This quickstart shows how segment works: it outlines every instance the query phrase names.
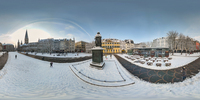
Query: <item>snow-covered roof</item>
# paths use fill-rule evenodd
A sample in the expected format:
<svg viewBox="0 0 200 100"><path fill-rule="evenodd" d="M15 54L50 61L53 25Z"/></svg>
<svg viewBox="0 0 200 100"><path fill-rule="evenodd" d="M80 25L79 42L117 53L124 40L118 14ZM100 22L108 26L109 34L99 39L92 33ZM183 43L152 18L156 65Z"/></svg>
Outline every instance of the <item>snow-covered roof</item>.
<svg viewBox="0 0 200 100"><path fill-rule="evenodd" d="M51 40L52 41L59 41L70 40L70 39L65 39L67 38L62 39L58 39L51 38L47 39L42 39L38 40L38 42L42 42ZM71 39L73 41L75 40L73 38L73 40Z"/></svg>
<svg viewBox="0 0 200 100"><path fill-rule="evenodd" d="M106 41L111 40L113 42L121 42L121 40L112 38L107 38L109 39L103 39L102 42L108 42Z"/></svg>
<svg viewBox="0 0 200 100"><path fill-rule="evenodd" d="M12 45L15 46L12 44L2 44L3 46L6 45Z"/></svg>
<svg viewBox="0 0 200 100"><path fill-rule="evenodd" d="M23 45L19 45L22 46L27 46L29 44L21 44Z"/></svg>

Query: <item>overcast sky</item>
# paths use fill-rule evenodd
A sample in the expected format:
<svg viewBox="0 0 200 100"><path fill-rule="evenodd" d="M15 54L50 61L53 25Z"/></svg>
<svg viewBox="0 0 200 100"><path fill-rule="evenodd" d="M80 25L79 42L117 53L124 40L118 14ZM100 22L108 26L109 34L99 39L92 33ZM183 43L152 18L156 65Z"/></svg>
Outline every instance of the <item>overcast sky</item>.
<svg viewBox="0 0 200 100"><path fill-rule="evenodd" d="M97 32L100 31L102 38L115 38L123 40L126 39L132 39L135 43L151 41L154 39L167 36L166 33L173 30L184 34L194 38L200 41L200 0L133 0L68 0L0 0L0 42L5 43L11 43L15 44L19 40L24 42L25 32L27 28L30 42L33 42L43 38L74 38L78 41L83 40L88 42L93 40Z"/></svg>

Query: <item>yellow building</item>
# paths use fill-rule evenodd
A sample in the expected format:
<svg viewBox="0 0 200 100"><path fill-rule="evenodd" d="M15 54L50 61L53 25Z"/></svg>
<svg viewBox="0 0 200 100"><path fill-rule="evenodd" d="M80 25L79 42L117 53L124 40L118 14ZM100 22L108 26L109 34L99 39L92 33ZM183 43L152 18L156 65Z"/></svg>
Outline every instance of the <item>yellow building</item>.
<svg viewBox="0 0 200 100"><path fill-rule="evenodd" d="M103 39L102 42L102 48L104 49L103 52L104 53L121 53L120 44L120 40L116 39Z"/></svg>
<svg viewBox="0 0 200 100"><path fill-rule="evenodd" d="M85 46L87 43L88 42L80 41L78 42L76 42L75 45L75 51L78 52L85 52L86 50Z"/></svg>

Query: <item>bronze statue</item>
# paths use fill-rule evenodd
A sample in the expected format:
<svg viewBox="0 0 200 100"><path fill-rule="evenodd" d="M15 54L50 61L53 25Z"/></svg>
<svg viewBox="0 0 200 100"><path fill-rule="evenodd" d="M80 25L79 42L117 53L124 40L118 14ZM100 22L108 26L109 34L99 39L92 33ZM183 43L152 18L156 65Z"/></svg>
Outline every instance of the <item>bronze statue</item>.
<svg viewBox="0 0 200 100"><path fill-rule="evenodd" d="M96 37L95 38L95 42L96 46L100 46L101 48L101 39L100 32L99 32L96 34L100 36Z"/></svg>

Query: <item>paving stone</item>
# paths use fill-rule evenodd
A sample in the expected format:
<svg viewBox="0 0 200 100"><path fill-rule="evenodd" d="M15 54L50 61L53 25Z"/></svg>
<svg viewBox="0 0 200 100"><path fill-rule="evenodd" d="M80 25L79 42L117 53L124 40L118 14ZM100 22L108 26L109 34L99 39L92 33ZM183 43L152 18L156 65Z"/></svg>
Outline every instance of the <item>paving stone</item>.
<svg viewBox="0 0 200 100"><path fill-rule="evenodd" d="M154 70L141 67L136 65L129 62L117 55L114 56L118 59L118 60L123 66L124 67L131 73L135 76L136 76L141 79L152 83L169 83L180 82L184 81L182 79L182 67L168 70L161 70L163 71L158 70ZM189 64L184 66L185 68L186 66L187 72L187 77L191 77L197 74L198 72L199 74L200 64L200 57L199 59Z"/></svg>

